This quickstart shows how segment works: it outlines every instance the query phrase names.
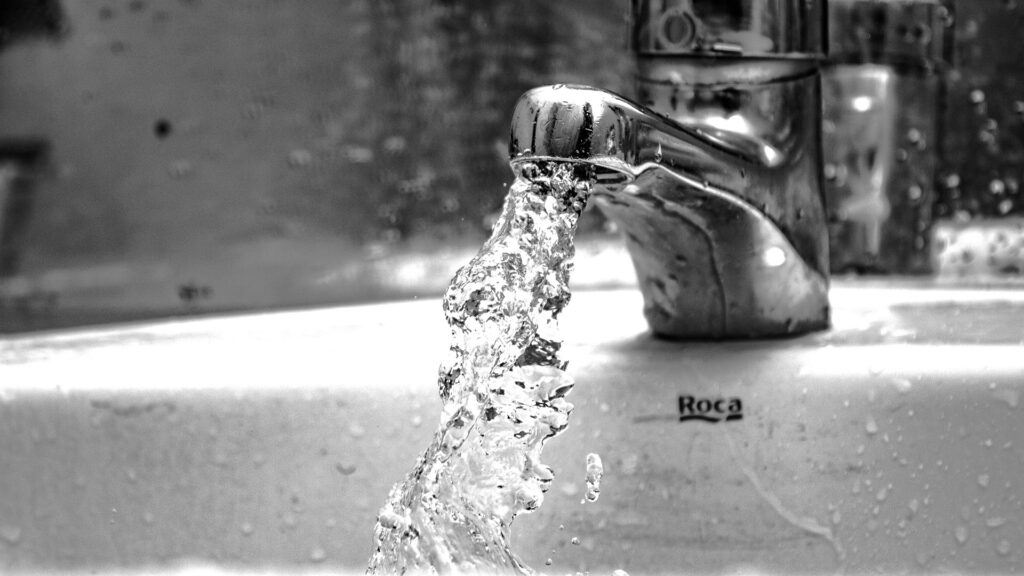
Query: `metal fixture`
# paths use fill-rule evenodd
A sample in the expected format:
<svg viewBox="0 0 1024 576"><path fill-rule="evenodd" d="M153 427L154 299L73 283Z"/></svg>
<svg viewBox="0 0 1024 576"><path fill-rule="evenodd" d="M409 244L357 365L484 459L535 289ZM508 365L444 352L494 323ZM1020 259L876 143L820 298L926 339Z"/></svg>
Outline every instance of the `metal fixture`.
<svg viewBox="0 0 1024 576"><path fill-rule="evenodd" d="M596 167L598 183L594 196L604 212L623 229L645 300L645 316L656 335L674 338L735 338L791 335L828 328L828 242L821 180L819 64L823 39L823 7L821 2L768 0L758 2L690 0L659 2L634 2L633 40L639 72L639 104L616 94L588 87L562 85L533 89L520 99L513 115L509 154L514 168L522 162L550 160L584 162Z"/></svg>

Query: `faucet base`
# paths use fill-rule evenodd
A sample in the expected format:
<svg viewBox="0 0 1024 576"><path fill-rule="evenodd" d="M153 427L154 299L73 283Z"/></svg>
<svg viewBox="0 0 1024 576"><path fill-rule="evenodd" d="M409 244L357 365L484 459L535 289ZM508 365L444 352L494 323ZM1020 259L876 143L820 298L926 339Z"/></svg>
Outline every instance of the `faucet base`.
<svg viewBox="0 0 1024 576"><path fill-rule="evenodd" d="M620 187L599 189L594 196L599 207L621 228L634 263L645 304L644 313L654 334L674 339L711 338L717 339L791 336L829 328L828 277L807 264L784 235L766 216L734 196L685 179L655 166L640 174L633 183Z"/></svg>

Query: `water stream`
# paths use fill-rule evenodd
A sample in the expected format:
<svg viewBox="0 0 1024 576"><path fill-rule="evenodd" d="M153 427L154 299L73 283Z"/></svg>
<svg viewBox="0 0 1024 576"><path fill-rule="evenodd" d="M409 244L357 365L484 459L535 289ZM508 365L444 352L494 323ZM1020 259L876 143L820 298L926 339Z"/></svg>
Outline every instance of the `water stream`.
<svg viewBox="0 0 1024 576"><path fill-rule="evenodd" d="M548 163L522 163L490 238L472 260L457 272L444 297L443 306L451 331L450 350L439 370L439 390L443 405L439 430L408 476L393 488L375 526L376 549L369 562L368 573L491 573L534 574L510 549L510 527L517 514L538 508L553 479L553 471L539 460L544 442L566 428L572 407L565 397L574 385L559 354L558 316L570 299L568 284L574 252L573 235L592 188L592 169L586 164ZM588 462L588 499L597 497L600 468L600 458Z"/></svg>

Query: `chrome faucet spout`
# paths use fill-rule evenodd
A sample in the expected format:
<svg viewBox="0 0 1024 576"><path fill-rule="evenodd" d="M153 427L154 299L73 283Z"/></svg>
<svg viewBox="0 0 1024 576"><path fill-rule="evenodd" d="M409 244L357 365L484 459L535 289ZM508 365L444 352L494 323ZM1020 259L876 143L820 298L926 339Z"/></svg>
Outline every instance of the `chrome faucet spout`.
<svg viewBox="0 0 1024 576"><path fill-rule="evenodd" d="M645 300L645 316L656 335L675 338L718 338L792 335L828 326L827 275L827 240L819 187L804 183L808 158L793 156L792 146L778 145L765 138L718 129L712 124L677 122L617 94L589 87L557 85L530 90L520 99L514 111L510 139L510 157L513 168L524 162L552 161L588 163L596 168L595 196L601 209L623 230ZM794 195L781 200L772 196L783 189Z"/></svg>

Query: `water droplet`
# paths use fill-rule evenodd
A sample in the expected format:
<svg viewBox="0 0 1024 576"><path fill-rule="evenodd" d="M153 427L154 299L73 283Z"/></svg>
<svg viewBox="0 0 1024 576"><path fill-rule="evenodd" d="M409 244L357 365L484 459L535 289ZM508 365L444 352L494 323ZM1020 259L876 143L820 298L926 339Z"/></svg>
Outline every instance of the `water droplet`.
<svg viewBox="0 0 1024 576"><path fill-rule="evenodd" d="M554 563L553 562L552 558L547 558L545 561L545 565L550 566Z"/></svg>
<svg viewBox="0 0 1024 576"><path fill-rule="evenodd" d="M168 174L174 179L182 179L192 175L194 172L194 166L189 160L178 160L169 164L167 168Z"/></svg>
<svg viewBox="0 0 1024 576"><path fill-rule="evenodd" d="M984 92L978 89L976 89L971 91L969 95L970 101L974 104L980 104L984 102L986 98Z"/></svg>
<svg viewBox="0 0 1024 576"><path fill-rule="evenodd" d="M873 416L869 415L866 422L865 427L865 431L870 435L875 435L878 431L878 426Z"/></svg>
<svg viewBox="0 0 1024 576"><path fill-rule="evenodd" d="M312 164L313 156L308 150L296 149L289 153L288 154L288 165L294 168L303 168Z"/></svg>
<svg viewBox="0 0 1024 576"><path fill-rule="evenodd" d="M312 562L319 563L325 561L327 557L327 552L323 547L317 546L312 549L310 553L310 559Z"/></svg>
<svg viewBox="0 0 1024 576"><path fill-rule="evenodd" d="M580 544L580 540L579 538L574 536L570 539L570 543L573 545L578 545Z"/></svg>
<svg viewBox="0 0 1024 576"><path fill-rule="evenodd" d="M912 383L909 379L901 377L892 378L892 382L900 393L906 393L910 391L912 387Z"/></svg>
<svg viewBox="0 0 1024 576"><path fill-rule="evenodd" d="M0 525L0 539L9 544L17 544L21 541L22 531L20 527L12 525Z"/></svg>
<svg viewBox="0 0 1024 576"><path fill-rule="evenodd" d="M1007 522L1006 518L1000 517L993 517L986 520L986 525L990 528L997 528L1003 526Z"/></svg>

